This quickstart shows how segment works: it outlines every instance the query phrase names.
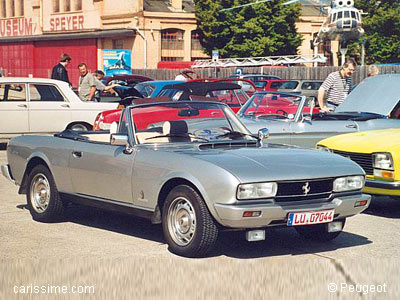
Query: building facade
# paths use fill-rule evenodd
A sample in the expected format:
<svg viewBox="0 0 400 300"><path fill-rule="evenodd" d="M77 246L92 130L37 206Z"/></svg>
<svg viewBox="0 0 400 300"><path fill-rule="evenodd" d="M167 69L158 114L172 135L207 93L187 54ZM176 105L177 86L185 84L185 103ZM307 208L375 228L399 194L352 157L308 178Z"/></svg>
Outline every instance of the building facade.
<svg viewBox="0 0 400 300"><path fill-rule="evenodd" d="M205 57L201 50L196 31L196 22L191 1L174 0L170 3L160 1L126 0L122 1L108 0L0 0L0 66L3 70L4 76L21 76L50 77L52 67L57 63L61 54L66 53L72 57L72 62L68 69L72 83L75 87L79 76L77 65L81 62L85 62L92 71L104 68L104 50L129 50L131 61L127 63L132 69L157 68L159 64L179 66L179 61L183 62Z"/></svg>
<svg viewBox="0 0 400 300"><path fill-rule="evenodd" d="M79 74L77 66L80 62L85 62L91 70L104 69L107 50L127 50L130 55L129 67L133 69L160 68L164 67L181 68L189 66L191 61L208 57L202 52L198 37L195 14L192 0L125 0L121 1L109 0L0 0L0 66L4 76L19 76L50 77L52 67L58 62L61 54L66 53L72 57L72 62L68 69L70 78L74 86L77 85ZM316 16L303 16L297 26L305 38L299 54L307 54L312 51L309 45L309 37L318 30L323 18Z"/></svg>

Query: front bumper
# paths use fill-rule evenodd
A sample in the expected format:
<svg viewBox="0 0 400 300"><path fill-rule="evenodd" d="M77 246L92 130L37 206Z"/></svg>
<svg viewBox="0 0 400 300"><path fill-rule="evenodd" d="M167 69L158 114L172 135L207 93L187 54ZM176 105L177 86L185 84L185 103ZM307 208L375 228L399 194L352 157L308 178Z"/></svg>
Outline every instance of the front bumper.
<svg viewBox="0 0 400 300"><path fill-rule="evenodd" d="M311 203L305 204L295 203L288 205L281 205L273 203L267 204L235 205L215 204L215 209L218 215L221 225L232 228L256 228L280 225L286 225L288 213L293 212L310 212L334 209L335 211L335 219L339 219L352 216L360 213L368 207L371 201L371 196L366 194L357 194L359 195L341 196L336 198L329 202L317 203ZM257 217L243 217L244 211L261 211L261 215ZM365 199L368 203L364 206L354 207L357 201L364 201Z"/></svg>
<svg viewBox="0 0 400 300"><path fill-rule="evenodd" d="M400 182L396 181L392 182L379 180L375 180L367 179L365 183L365 188L364 186L363 192L370 194L385 195L391 195L400 196Z"/></svg>
<svg viewBox="0 0 400 300"><path fill-rule="evenodd" d="M11 174L10 167L7 163L6 165L1 165L1 171L2 175L15 184L15 181Z"/></svg>

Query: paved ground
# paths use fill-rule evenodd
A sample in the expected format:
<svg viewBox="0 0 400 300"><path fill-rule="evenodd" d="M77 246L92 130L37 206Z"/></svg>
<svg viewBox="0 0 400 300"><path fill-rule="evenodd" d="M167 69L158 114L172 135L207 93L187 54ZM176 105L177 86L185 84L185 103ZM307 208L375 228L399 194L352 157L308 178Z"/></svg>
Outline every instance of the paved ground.
<svg viewBox="0 0 400 300"><path fill-rule="evenodd" d="M44 224L33 221L26 207L25 195L17 195L17 187L1 176L0 181L0 299L53 299L56 291L61 299L184 299L322 299L399 299L400 295L400 230L400 203L387 198L375 198L373 204L366 213L348 219L344 232L335 240L327 244L307 243L299 237L294 230L275 229L267 232L267 238L264 242L247 243L241 234L227 233L222 234L216 249L209 258L189 259L178 257L170 253L164 241L161 228L141 219L118 215L79 206L69 207L67 220L59 223ZM94 286L94 293L75 294L70 291L78 286ZM6 150L0 152L0 164L6 163ZM60 295L61 286L66 286L66 294ZM48 294L56 286L60 289Z"/></svg>

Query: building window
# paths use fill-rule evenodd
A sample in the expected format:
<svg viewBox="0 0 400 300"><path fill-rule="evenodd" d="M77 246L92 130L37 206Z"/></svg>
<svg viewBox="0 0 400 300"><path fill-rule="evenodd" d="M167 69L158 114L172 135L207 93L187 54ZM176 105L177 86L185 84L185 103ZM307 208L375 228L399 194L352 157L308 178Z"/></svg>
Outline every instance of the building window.
<svg viewBox="0 0 400 300"><path fill-rule="evenodd" d="M75 3L75 10L78 11L82 10L82 0L76 0Z"/></svg>
<svg viewBox="0 0 400 300"><path fill-rule="evenodd" d="M71 1L69 0L64 0L64 11L67 12L71 11Z"/></svg>
<svg viewBox="0 0 400 300"><path fill-rule="evenodd" d="M182 61L184 57L184 31L177 29L166 29L161 31L161 61Z"/></svg>
<svg viewBox="0 0 400 300"><path fill-rule="evenodd" d="M11 17L14 17L15 15L15 2L13 1L9 1L11 14Z"/></svg>
<svg viewBox="0 0 400 300"><path fill-rule="evenodd" d="M53 0L53 12L56 13L60 12L60 0Z"/></svg>
<svg viewBox="0 0 400 300"><path fill-rule="evenodd" d="M183 61L183 57L161 57L161 61Z"/></svg>
<svg viewBox="0 0 400 300"><path fill-rule="evenodd" d="M6 0L0 0L0 17L2 18L6 18Z"/></svg>
<svg viewBox="0 0 400 300"><path fill-rule="evenodd" d="M117 40L113 40L113 49L116 49L121 50L119 49L124 49L123 46L123 40L119 39Z"/></svg>
<svg viewBox="0 0 400 300"><path fill-rule="evenodd" d="M15 0L18 1L18 6L16 8L16 15L19 16L24 16L24 0Z"/></svg>
<svg viewBox="0 0 400 300"><path fill-rule="evenodd" d="M202 46L201 46L199 38L199 34L197 30L193 30L191 33L191 50L202 50Z"/></svg>
<svg viewBox="0 0 400 300"><path fill-rule="evenodd" d="M175 50L183 50L184 48L184 38L183 40L184 31L182 30L172 29L168 29L166 30L162 30L161 35L161 45L162 49Z"/></svg>

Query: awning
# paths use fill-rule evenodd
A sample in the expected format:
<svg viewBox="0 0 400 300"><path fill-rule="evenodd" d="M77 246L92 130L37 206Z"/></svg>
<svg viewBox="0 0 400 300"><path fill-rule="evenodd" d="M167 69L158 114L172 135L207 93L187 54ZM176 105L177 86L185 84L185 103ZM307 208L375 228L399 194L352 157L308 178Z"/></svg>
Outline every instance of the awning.
<svg viewBox="0 0 400 300"><path fill-rule="evenodd" d="M136 29L130 29L124 28L126 29L117 29L99 30L83 32L65 33L46 33L39 35L24 36L0 38L0 43L21 42L41 41L60 40L84 39L97 38L120 37L131 37L136 35Z"/></svg>

